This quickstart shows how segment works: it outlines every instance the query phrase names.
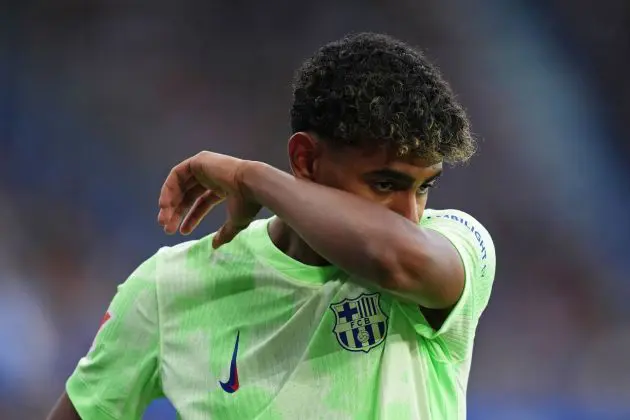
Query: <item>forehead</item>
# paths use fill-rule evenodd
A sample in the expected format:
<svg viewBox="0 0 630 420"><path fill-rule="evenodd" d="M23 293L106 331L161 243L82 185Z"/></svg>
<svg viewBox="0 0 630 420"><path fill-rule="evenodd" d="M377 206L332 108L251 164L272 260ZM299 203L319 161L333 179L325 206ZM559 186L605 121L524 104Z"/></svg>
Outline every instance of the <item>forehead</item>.
<svg viewBox="0 0 630 420"><path fill-rule="evenodd" d="M362 148L344 147L346 148L337 149L330 151L332 158L350 171L358 173L364 173L377 171L386 169L404 173L416 179L428 178L433 176L442 171L443 166L443 162L431 162L415 156L400 156L395 152L382 148L366 149Z"/></svg>

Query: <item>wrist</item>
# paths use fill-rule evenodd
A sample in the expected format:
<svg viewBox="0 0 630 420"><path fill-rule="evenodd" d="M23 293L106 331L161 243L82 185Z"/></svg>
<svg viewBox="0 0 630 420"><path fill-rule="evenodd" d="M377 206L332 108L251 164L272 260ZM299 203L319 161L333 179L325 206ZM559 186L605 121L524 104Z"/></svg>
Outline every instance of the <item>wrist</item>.
<svg viewBox="0 0 630 420"><path fill-rule="evenodd" d="M243 162L242 166L237 179L242 196L247 200L255 200L255 193L254 189L256 185L256 181L260 179L262 172L270 166L260 161L250 161L248 160Z"/></svg>

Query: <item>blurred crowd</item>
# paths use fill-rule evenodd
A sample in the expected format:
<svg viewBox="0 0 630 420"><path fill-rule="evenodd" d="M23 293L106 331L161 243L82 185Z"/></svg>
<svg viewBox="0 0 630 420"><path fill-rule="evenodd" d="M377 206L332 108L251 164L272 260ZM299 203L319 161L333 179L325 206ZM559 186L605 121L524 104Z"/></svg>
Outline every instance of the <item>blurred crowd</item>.
<svg viewBox="0 0 630 420"><path fill-rule="evenodd" d="M165 236L156 224L157 193L166 174L177 161L204 149L260 160L285 168L292 75L295 68L319 46L348 32L368 30L390 33L424 49L436 61L469 111L481 143L479 156L464 167L450 169L428 202L431 208L460 208L481 220L494 237L499 261L494 292L479 329L469 388L471 419L630 419L630 321L628 268L630 264L630 230L626 205L630 197L630 142L624 127L630 112L630 3L623 0L600 0L595 8L587 0L389 1L256 2L252 1L142 2L60 0L52 2L30 0L14 2L0 18L0 335L0 419L41 419L62 391L65 380L90 345L99 320L116 289L133 268L159 248L182 240ZM219 210L208 217L199 234L211 233L224 216ZM169 409L159 405L150 418L171 418Z"/></svg>

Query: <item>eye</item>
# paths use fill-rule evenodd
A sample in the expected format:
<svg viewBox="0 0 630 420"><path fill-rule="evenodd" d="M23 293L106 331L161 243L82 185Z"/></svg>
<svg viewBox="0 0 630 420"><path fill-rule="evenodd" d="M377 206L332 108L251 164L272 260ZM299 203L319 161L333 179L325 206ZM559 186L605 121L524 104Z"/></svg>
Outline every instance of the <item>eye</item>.
<svg viewBox="0 0 630 420"><path fill-rule="evenodd" d="M430 183L426 184L425 184L418 188L417 193L417 195L424 195L428 193L430 189L436 187L435 182Z"/></svg>
<svg viewBox="0 0 630 420"><path fill-rule="evenodd" d="M394 183L390 181L377 181L372 184L372 188L377 192L382 193L388 193L394 191L395 189Z"/></svg>

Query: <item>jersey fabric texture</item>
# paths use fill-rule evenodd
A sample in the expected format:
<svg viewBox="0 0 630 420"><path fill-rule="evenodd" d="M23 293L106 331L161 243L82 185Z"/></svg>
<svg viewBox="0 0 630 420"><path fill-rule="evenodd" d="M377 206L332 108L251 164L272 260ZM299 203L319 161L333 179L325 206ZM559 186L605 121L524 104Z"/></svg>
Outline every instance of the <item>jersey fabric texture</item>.
<svg viewBox="0 0 630 420"><path fill-rule="evenodd" d="M215 251L211 247L212 236L162 249L141 265L118 289L91 348L67 382L67 393L82 418L92 420L138 420L152 399L168 397L181 419L254 420L300 419L459 420L466 418L466 392L476 327L490 296L495 270L495 250L488 232L474 218L458 210L425 210L419 226L435 230L449 239L461 256L465 269L465 286L462 296L438 332L431 327L416 304L405 303L380 290L364 288L336 267L309 267L285 255L271 243L267 228L270 219L256 221L228 244Z"/></svg>

